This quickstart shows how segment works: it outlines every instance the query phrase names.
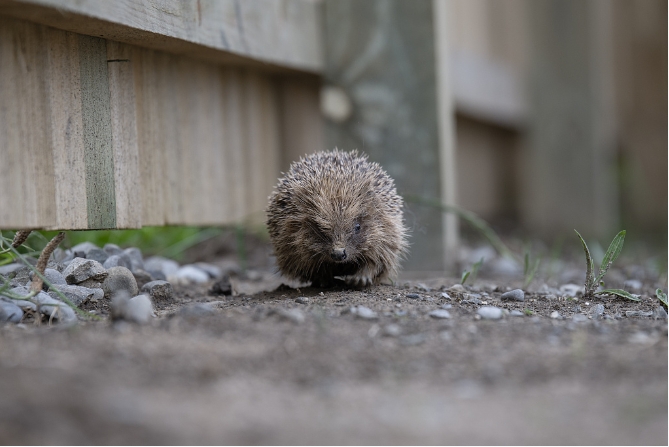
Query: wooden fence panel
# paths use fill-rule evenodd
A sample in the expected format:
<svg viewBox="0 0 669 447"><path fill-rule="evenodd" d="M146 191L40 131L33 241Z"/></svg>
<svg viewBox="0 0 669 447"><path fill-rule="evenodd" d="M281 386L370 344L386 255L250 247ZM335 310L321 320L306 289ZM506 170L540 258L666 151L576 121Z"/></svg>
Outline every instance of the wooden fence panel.
<svg viewBox="0 0 669 447"><path fill-rule="evenodd" d="M43 228L76 229L135 228L145 225L220 225L244 220L263 221L267 198L279 174L281 143L277 82L273 74L247 69L240 69L54 29L14 19L0 19L0 87L0 147L2 151L0 187L9 193L0 195L0 228Z"/></svg>

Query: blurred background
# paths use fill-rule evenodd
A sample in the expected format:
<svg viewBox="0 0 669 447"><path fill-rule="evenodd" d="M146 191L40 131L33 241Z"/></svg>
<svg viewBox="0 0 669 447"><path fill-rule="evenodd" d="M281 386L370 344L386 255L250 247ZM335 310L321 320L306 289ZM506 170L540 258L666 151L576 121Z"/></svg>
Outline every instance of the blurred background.
<svg viewBox="0 0 669 447"><path fill-rule="evenodd" d="M212 233L196 236L199 227L234 227L229 240L239 240L239 228L263 230L267 198L278 178L300 155L325 149L359 149L390 172L407 203L406 220L411 232L411 251L405 271L438 272L451 269L463 256L458 246L475 244L482 238L467 219L457 221L455 212L444 213L441 204L476 213L504 237L544 241L545 253L554 242L568 238L579 249L573 230L605 245L620 229L627 229L628 241L640 242L660 254L667 266L667 1L657 0L386 0L181 1L137 2L131 12L109 3L60 0L49 3L18 0L0 5L0 191L0 228L95 229L188 226L184 231L164 230L172 237L153 239L161 231L153 229L120 238L178 248L180 236L202 244ZM85 236L115 242L113 236L89 234Z"/></svg>

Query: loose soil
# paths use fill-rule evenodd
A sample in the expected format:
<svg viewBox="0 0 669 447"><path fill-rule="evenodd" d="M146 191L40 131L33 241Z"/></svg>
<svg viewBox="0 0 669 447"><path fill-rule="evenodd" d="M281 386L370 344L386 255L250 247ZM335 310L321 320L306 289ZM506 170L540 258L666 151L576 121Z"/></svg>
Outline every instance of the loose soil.
<svg viewBox="0 0 669 447"><path fill-rule="evenodd" d="M449 291L458 279L438 277L358 290L278 287L277 277L257 269L256 273L232 278L233 289L244 292L234 296L210 294L211 285L177 286L174 301L155 303L157 318L147 326L104 320L85 322L73 328L29 324L0 327L0 444L647 444L667 444L667 319L625 316L627 311L654 311L660 303L654 296L655 283L644 283L640 303L609 297L588 302L527 291L524 302L501 301L502 292L520 285L517 281L480 279L465 291ZM506 316L499 320L481 320L476 313L480 305L461 302L474 292L488 305L523 312L523 316ZM572 320L574 313L588 313L598 303L605 306L605 319ZM377 313L378 319L362 319L349 309L364 305ZM437 320L428 313L450 303L450 319ZM102 302L86 308L106 317L109 304ZM305 320L286 315L286 309L299 309ZM408 298L407 294L419 294L422 299ZM563 319L549 317L556 310Z"/></svg>

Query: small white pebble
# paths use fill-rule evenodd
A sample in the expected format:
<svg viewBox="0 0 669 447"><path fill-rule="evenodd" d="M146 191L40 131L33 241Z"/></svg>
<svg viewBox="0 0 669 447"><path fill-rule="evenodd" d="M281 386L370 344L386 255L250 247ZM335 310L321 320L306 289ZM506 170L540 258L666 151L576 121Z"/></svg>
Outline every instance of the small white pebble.
<svg viewBox="0 0 669 447"><path fill-rule="evenodd" d="M583 303L586 305L590 305L590 303L588 302Z"/></svg>

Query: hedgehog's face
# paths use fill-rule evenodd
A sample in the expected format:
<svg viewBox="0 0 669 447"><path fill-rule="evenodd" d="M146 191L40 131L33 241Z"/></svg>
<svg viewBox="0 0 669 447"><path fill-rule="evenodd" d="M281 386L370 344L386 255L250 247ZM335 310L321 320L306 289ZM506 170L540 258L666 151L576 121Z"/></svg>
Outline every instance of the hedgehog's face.
<svg viewBox="0 0 669 447"><path fill-rule="evenodd" d="M320 257L322 262L347 263L355 263L361 253L365 251L365 247L370 226L363 208L355 203L339 203L335 201L329 201L325 203L320 203L318 207L318 213L307 213L308 217L304 222L304 229L309 232L310 240L314 241L312 248L314 257Z"/></svg>

